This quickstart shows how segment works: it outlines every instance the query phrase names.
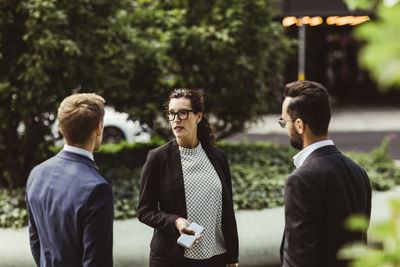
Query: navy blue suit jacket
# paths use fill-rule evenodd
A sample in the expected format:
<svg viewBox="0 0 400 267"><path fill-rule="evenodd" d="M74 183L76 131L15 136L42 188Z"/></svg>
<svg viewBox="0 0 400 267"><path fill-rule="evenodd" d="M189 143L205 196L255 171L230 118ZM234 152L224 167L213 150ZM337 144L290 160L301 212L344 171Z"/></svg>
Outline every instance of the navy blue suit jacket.
<svg viewBox="0 0 400 267"><path fill-rule="evenodd" d="M37 266L113 266L112 252L113 232L113 195L111 186L95 169L94 163L87 157L63 150L55 156L35 167L31 172L27 183L26 198L28 213L31 250Z"/></svg>

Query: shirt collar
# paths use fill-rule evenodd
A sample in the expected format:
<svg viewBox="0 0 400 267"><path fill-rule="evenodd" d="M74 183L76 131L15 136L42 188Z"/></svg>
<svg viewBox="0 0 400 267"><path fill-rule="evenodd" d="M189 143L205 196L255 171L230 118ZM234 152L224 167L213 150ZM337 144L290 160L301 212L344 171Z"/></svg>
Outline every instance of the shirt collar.
<svg viewBox="0 0 400 267"><path fill-rule="evenodd" d="M72 146L65 144L64 145L63 150L71 152L82 155L90 159L94 162L94 158L93 153L87 150L73 146Z"/></svg>
<svg viewBox="0 0 400 267"><path fill-rule="evenodd" d="M331 140L322 140L324 141L319 141L312 144L303 149L293 157L293 161L296 168L300 168L303 164L304 162L311 153L319 148L330 145L334 145L333 141Z"/></svg>

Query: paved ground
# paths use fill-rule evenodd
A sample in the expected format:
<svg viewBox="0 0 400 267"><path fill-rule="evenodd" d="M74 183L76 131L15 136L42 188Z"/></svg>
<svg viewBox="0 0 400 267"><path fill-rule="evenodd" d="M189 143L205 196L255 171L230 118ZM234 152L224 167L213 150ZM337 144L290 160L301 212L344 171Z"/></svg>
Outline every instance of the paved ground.
<svg viewBox="0 0 400 267"><path fill-rule="evenodd" d="M240 266L245 267L278 266L279 262L279 249L283 231L284 219L283 207L277 207L279 208L265 209L258 211L239 211L236 213L240 244ZM136 218L122 221L115 221L114 230L114 261L116 267L143 267L148 266L149 242L152 235L152 229L142 224ZM11 229L0 229L0 267L29 267L34 265L33 259L30 253L28 239L28 228L24 228L15 230ZM372 226L391 216L388 206L388 200L394 197L398 197L400 192L400 187L397 187L392 190L387 192L373 192L371 223Z"/></svg>
<svg viewBox="0 0 400 267"><path fill-rule="evenodd" d="M269 266L276 266L279 262L279 248L284 225L283 207L269 209L258 211L240 211L236 212L240 243L240 266L244 267ZM332 137L338 146L344 150L345 147L360 147L361 151L368 150L381 142L381 137L393 133L398 135L397 139L393 139L392 144L400 141L400 108L381 108L379 109L370 109L338 110L334 112L330 129ZM114 261L116 267L140 267L148 266L149 243L152 235L152 229L142 224L136 218L122 221L115 221L114 230ZM30 253L27 228L20 229L0 229L0 267L26 267L34 266L33 259ZM265 118L263 123L249 126L246 132L236 138L240 141L243 136L247 138L267 138L287 143L287 136L284 130L280 129L276 122L280 115L276 114ZM400 186L388 192L373 192L372 226L390 216L387 200L400 194ZM392 152L396 155L400 149L395 145Z"/></svg>
<svg viewBox="0 0 400 267"><path fill-rule="evenodd" d="M329 129L330 136L341 151L355 151L368 152L380 145L385 137L390 136L392 140L389 146L389 150L393 158L400 159L400 107L382 107L378 108L364 108L342 109L333 111L332 117ZM246 130L240 133L231 136L224 140L231 141L240 141L245 140L252 141L267 141L282 144L289 144L289 139L285 129L280 128L277 121L281 114L274 114L263 117L263 120L257 123L248 125Z"/></svg>
<svg viewBox="0 0 400 267"><path fill-rule="evenodd" d="M363 132L368 131L368 132L391 131L395 130L400 131L400 103L399 106L385 107L360 107L348 108L344 107L332 110L332 116L329 128L329 132ZM247 127L246 133L255 134L268 134L273 133L282 134L286 133L284 129L280 128L277 122L281 115L282 114L272 114L264 117L258 123L248 124Z"/></svg>

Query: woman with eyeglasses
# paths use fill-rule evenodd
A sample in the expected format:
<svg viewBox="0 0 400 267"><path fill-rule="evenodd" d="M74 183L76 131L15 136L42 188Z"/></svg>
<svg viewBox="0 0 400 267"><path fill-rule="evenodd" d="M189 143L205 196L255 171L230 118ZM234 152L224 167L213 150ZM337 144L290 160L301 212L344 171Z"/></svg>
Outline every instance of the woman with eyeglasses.
<svg viewBox="0 0 400 267"><path fill-rule="evenodd" d="M230 170L227 159L223 151L215 147L215 133L204 111L203 97L199 92L187 89L175 89L171 94L166 104L165 115L171 126L175 138L166 144L149 152L141 174L138 214L139 220L155 229L151 243L150 260L150 267L198 267L202 266L215 267L238 266L238 240L237 229L233 206ZM177 243L177 239L183 234L194 234L194 231L188 228L192 221L204 227L204 231L190 248L185 248Z"/></svg>

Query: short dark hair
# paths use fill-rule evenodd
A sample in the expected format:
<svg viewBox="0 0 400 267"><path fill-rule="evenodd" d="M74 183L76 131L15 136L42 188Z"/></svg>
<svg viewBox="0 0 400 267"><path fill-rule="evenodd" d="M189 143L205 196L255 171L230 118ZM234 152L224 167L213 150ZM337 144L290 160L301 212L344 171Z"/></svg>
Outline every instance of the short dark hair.
<svg viewBox="0 0 400 267"><path fill-rule="evenodd" d="M309 126L314 135L326 135L328 132L328 128L331 116L331 111L330 107L328 90L324 86L319 83L311 81L296 81L286 85L284 89L284 96L294 98L288 103L287 112L290 115L291 119L295 119L299 118L303 120L303 122Z"/></svg>
<svg viewBox="0 0 400 267"><path fill-rule="evenodd" d="M104 107L105 99L98 95L93 93L82 93L78 94L74 94L67 97L62 101L58 110L57 117L64 136L67 141L72 144L83 144L88 141L94 130L96 130L99 124L103 122L104 112Z"/></svg>

